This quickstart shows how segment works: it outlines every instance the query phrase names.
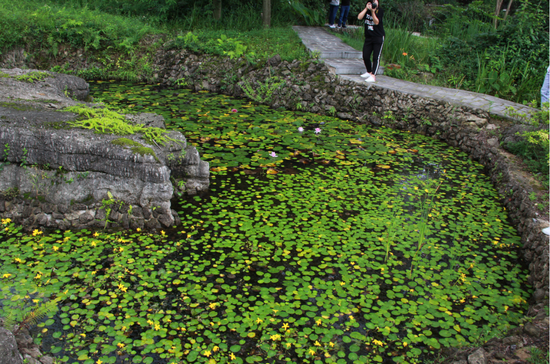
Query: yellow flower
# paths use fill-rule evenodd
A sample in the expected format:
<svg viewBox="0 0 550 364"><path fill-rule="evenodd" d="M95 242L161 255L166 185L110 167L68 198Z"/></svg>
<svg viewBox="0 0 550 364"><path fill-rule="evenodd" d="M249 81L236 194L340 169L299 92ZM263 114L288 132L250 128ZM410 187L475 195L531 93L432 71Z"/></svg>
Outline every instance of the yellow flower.
<svg viewBox="0 0 550 364"><path fill-rule="evenodd" d="M316 324L320 326L322 324L322 320L320 319L319 318L316 322Z"/></svg>
<svg viewBox="0 0 550 364"><path fill-rule="evenodd" d="M2 221L2 224L7 224L11 222L11 219L9 218L4 219L0 220Z"/></svg>
<svg viewBox="0 0 550 364"><path fill-rule="evenodd" d="M275 340L274 341L279 339L282 337L278 334L274 334L276 335L272 335L270 336L271 340Z"/></svg>
<svg viewBox="0 0 550 364"><path fill-rule="evenodd" d="M405 347L409 344L407 342L403 342L403 346Z"/></svg>
<svg viewBox="0 0 550 364"><path fill-rule="evenodd" d="M219 349L219 347L218 346L214 346L212 350L213 352L217 352Z"/></svg>
<svg viewBox="0 0 550 364"><path fill-rule="evenodd" d="M310 348L309 350L309 354L312 355L316 354L315 353L315 351L314 350Z"/></svg>
<svg viewBox="0 0 550 364"><path fill-rule="evenodd" d="M235 353L230 353L230 358L231 360L235 360L236 358L237 357L233 354Z"/></svg>
<svg viewBox="0 0 550 364"><path fill-rule="evenodd" d="M94 247L98 244L97 243L96 241L92 241L91 246Z"/></svg>
<svg viewBox="0 0 550 364"><path fill-rule="evenodd" d="M165 233L164 231L163 231L161 231L161 235L163 235L164 237Z"/></svg>
<svg viewBox="0 0 550 364"><path fill-rule="evenodd" d="M349 316L350 320L354 320L354 317L351 315Z"/></svg>
<svg viewBox="0 0 550 364"><path fill-rule="evenodd" d="M8 278L12 275L8 273L7 273L5 274L3 274L2 278Z"/></svg>
<svg viewBox="0 0 550 364"><path fill-rule="evenodd" d="M58 246L54 246L51 248L55 251L58 251L59 249L59 247Z"/></svg>
<svg viewBox="0 0 550 364"><path fill-rule="evenodd" d="M207 350L202 354L205 355L207 357L209 357L211 354L212 353L208 350Z"/></svg>
<svg viewBox="0 0 550 364"><path fill-rule="evenodd" d="M125 346L124 343L119 343L116 345L120 348L123 348Z"/></svg>
<svg viewBox="0 0 550 364"><path fill-rule="evenodd" d="M333 342L329 342L330 347L333 348L335 345Z"/></svg>
<svg viewBox="0 0 550 364"><path fill-rule="evenodd" d="M19 258L14 258L14 261L18 263L22 263L22 260Z"/></svg>
<svg viewBox="0 0 550 364"><path fill-rule="evenodd" d="M345 282L340 282L341 287L342 286L345 285Z"/></svg>
<svg viewBox="0 0 550 364"><path fill-rule="evenodd" d="M93 236L96 237L100 236L99 235L99 233L98 232L94 232Z"/></svg>
<svg viewBox="0 0 550 364"><path fill-rule="evenodd" d="M290 349L291 344L292 343L287 342L286 344L288 349L289 347Z"/></svg>
<svg viewBox="0 0 550 364"><path fill-rule="evenodd" d="M137 228L136 231L139 232L142 230L139 228ZM209 351L209 353L210 353L210 352Z"/></svg>
<svg viewBox="0 0 550 364"><path fill-rule="evenodd" d="M102 364L103 362L102 361L98 359L96 363L97 364Z"/></svg>
<svg viewBox="0 0 550 364"><path fill-rule="evenodd" d="M160 324L159 323L155 323L154 330L155 328L155 332L156 331L160 330Z"/></svg>
<svg viewBox="0 0 550 364"><path fill-rule="evenodd" d="M407 53L405 52L402 53L403 56L407 56Z"/></svg>
<svg viewBox="0 0 550 364"><path fill-rule="evenodd" d="M313 344L316 346L321 346L321 344L317 341Z"/></svg>
<svg viewBox="0 0 550 364"><path fill-rule="evenodd" d="M284 323L282 326L282 327L284 330L288 330L289 326L289 324L288 323Z"/></svg>
<svg viewBox="0 0 550 364"><path fill-rule="evenodd" d="M34 236L36 236L42 234L42 231L41 231L37 229L35 229L32 234Z"/></svg>
<svg viewBox="0 0 550 364"><path fill-rule="evenodd" d="M256 321L258 324L262 322L263 321L259 318L258 317Z"/></svg>
<svg viewBox="0 0 550 364"><path fill-rule="evenodd" d="M217 303L216 302L212 302L214 303L209 304L209 306L212 310L213 309L215 308Z"/></svg>

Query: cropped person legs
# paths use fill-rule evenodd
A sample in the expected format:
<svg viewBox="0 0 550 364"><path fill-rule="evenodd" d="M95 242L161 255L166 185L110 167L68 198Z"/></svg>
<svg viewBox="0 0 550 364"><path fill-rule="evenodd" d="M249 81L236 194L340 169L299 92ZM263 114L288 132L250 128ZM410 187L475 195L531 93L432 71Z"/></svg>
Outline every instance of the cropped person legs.
<svg viewBox="0 0 550 364"><path fill-rule="evenodd" d="M336 5L330 5L329 14L329 26L333 28L336 26L334 24L336 16L338 10L338 6Z"/></svg>
<svg viewBox="0 0 550 364"><path fill-rule="evenodd" d="M338 25L339 27L343 27L346 28L346 24L348 15L349 14L350 6L341 6L340 11L340 15Z"/></svg>

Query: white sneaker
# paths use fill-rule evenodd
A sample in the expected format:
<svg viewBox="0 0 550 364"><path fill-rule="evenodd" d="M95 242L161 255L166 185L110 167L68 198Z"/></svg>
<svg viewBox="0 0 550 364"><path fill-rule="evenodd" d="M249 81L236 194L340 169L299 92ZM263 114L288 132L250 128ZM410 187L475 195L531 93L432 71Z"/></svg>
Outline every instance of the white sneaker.
<svg viewBox="0 0 550 364"><path fill-rule="evenodd" d="M371 75L372 76L368 78L364 81L371 83L377 82L375 81L375 77Z"/></svg>
<svg viewBox="0 0 550 364"><path fill-rule="evenodd" d="M336 25L332 24L334 25L330 25L329 27L334 29L335 27L336 29Z"/></svg>
<svg viewBox="0 0 550 364"><path fill-rule="evenodd" d="M360 75L360 77L364 78L368 78L373 76L368 72L365 73Z"/></svg>

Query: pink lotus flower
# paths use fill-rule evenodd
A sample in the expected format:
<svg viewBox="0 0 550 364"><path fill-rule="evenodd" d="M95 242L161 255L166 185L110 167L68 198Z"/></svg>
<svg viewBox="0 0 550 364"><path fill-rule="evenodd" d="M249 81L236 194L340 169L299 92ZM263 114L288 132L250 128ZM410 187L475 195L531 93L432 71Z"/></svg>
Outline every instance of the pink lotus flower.
<svg viewBox="0 0 550 364"><path fill-rule="evenodd" d="M321 133L321 129L320 128L316 128L314 131L316 135L317 134Z"/></svg>
<svg viewBox="0 0 550 364"><path fill-rule="evenodd" d="M237 111L237 109L232 109L231 112L236 113Z"/></svg>
<svg viewBox="0 0 550 364"><path fill-rule="evenodd" d="M276 158L277 156L278 155L274 152L271 152L270 155L271 157Z"/></svg>
<svg viewBox="0 0 550 364"><path fill-rule="evenodd" d="M300 133L304 131L303 127L299 127L298 130Z"/></svg>

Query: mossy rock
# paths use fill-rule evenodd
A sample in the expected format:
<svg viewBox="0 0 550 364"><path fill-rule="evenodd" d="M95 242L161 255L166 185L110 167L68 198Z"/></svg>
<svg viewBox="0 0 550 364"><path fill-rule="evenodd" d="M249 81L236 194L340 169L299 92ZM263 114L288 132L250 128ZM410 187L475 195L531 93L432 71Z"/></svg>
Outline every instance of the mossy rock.
<svg viewBox="0 0 550 364"><path fill-rule="evenodd" d="M124 147L128 147L134 153L139 154L143 156L148 154L153 156L157 162L160 162L158 158L152 148L143 146L142 144L133 140L126 138L119 138L111 141L112 144Z"/></svg>

